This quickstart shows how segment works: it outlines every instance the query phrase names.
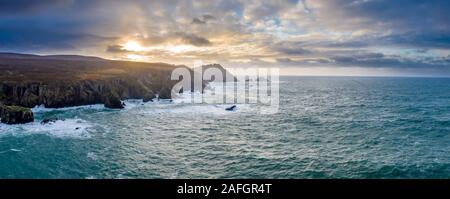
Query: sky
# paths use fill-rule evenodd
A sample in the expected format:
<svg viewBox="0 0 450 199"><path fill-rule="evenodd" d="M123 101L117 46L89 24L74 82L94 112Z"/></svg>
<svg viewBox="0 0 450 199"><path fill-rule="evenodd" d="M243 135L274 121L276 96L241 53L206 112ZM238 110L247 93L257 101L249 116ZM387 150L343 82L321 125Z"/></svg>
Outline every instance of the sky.
<svg viewBox="0 0 450 199"><path fill-rule="evenodd" d="M0 0L0 52L28 53L45 55L50 54L73 54L95 56L111 59L191 65L196 61L206 63L219 63L226 67L279 67L282 75L351 75L378 76L450 76L450 1L445 0L235 0L47 0Z"/></svg>

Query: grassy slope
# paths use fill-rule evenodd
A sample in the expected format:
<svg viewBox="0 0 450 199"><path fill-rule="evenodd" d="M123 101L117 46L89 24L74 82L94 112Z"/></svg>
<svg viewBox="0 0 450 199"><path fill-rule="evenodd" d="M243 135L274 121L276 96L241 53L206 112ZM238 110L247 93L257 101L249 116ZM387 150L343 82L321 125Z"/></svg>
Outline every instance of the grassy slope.
<svg viewBox="0 0 450 199"><path fill-rule="evenodd" d="M107 60L93 60L90 58L86 60L66 60L56 59L53 57L26 57L26 58L18 56L0 56L0 81L5 82L15 82L19 83L34 82L47 82L62 81L85 80L94 80L103 79L136 73L144 72L153 72L157 74L158 71L171 70L177 66L160 63L145 63Z"/></svg>

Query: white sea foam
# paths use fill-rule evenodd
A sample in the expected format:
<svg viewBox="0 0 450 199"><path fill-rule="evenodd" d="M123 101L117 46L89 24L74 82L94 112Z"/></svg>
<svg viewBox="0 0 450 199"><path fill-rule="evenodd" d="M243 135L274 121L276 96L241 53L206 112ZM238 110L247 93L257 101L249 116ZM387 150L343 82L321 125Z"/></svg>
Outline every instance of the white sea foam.
<svg viewBox="0 0 450 199"><path fill-rule="evenodd" d="M156 113L181 114L203 114L224 115L251 110L251 106L247 104L238 104L236 111L227 111L226 109L234 104L191 104L191 94L186 94L184 95L180 95L173 100L162 99L158 100L154 99L153 102L148 102L144 103L142 99L132 99L124 100L125 104L126 104L125 109L118 111L127 111L142 107L142 110L147 113L152 114ZM59 120L49 124L42 124L38 121L32 123L15 125L0 124L0 136L10 135L17 136L24 136L36 134L43 134L54 137L61 138L90 138L93 131L93 125L87 121L75 117L63 120ZM107 110L103 104L95 104L91 105L61 108L45 108L43 105L34 107L32 110L35 114L40 114L55 111L69 111L87 109L102 111L103 110ZM193 94L197 96L202 95L199 91ZM206 94L211 90L205 90ZM203 96L212 97L207 95ZM211 86L215 86L213 83Z"/></svg>
<svg viewBox="0 0 450 199"><path fill-rule="evenodd" d="M203 115L218 115L220 116L252 111L251 105L243 104L245 105L237 105L237 108L233 111L229 111L225 110L233 105L229 104L228 105L224 104L217 105L211 104L177 104L171 103L173 104L158 104L146 105L146 109L143 109L142 113L151 115L156 114L168 114L181 115L179 116L186 115L191 116L196 114Z"/></svg>
<svg viewBox="0 0 450 199"><path fill-rule="evenodd" d="M219 95L212 95L214 89L217 92L221 92L220 86L223 85L212 82L208 87L203 94L199 92L179 94L173 100L167 99L159 99L161 100L154 99L153 102L148 102L144 103L142 99L128 99L122 101L126 104L125 109L121 110L122 111L132 110L137 107L157 105L157 106L167 104L192 104L192 95L196 98L202 98L208 102L217 101L217 104L210 104L210 106L198 106L198 104L194 104L191 108L202 109L207 109L206 112L219 112L232 105L228 104L223 104L223 98ZM58 108L47 108L43 105L37 106L31 109L36 114L55 111L66 111L87 109L94 110L109 110L102 104L94 104L92 105L76 106L72 107ZM241 96L245 96L246 90L243 88L238 87L237 91L237 95ZM234 95L232 96L226 96L227 100L226 102L234 102ZM250 85L250 90L254 91L255 87ZM227 85L226 89L230 89L227 87L233 87L233 84ZM249 107L246 105L240 105L241 109L244 106ZM212 110L217 109L217 111Z"/></svg>
<svg viewBox="0 0 450 199"><path fill-rule="evenodd" d="M33 108L32 109L33 113L42 113L56 111L63 111L80 110L84 109L97 110L108 110L108 108L105 108L103 104L95 104L91 105L87 105L70 107L60 108L47 108L43 105L37 106ZM123 101L126 105L124 110L130 110L134 108L138 107L151 102L144 103L142 99L126 99L128 100L123 100ZM155 98L155 103L168 103L171 101L169 100L161 100L157 101Z"/></svg>
<svg viewBox="0 0 450 199"><path fill-rule="evenodd" d="M87 157L93 160L97 160L98 158L98 156L93 152L88 152L87 155Z"/></svg>
<svg viewBox="0 0 450 199"><path fill-rule="evenodd" d="M105 109L105 108L103 104L95 104L91 105L77 106L72 107L58 108L47 108L43 105L37 106L33 108L32 109L33 113L38 113L56 111L66 111L70 110L87 109L91 109L100 110Z"/></svg>
<svg viewBox="0 0 450 199"><path fill-rule="evenodd" d="M239 103L243 104L251 102L252 103L256 103L258 99L257 95L258 93L258 88L256 84L249 84L245 86L240 85L235 88L235 84L231 83L226 84L213 82L207 85L209 86L205 89L203 94L199 92L187 93L178 94L174 99L174 103L184 103L186 104L193 103L193 97L196 103L199 101L209 104L222 104L227 103L227 104L235 102L239 99ZM245 103L242 103L243 101L244 99Z"/></svg>
<svg viewBox="0 0 450 199"><path fill-rule="evenodd" d="M153 107L148 112L149 114L158 113L164 113L187 114L191 115L194 114L202 114L223 115L232 114L238 112L243 112L252 110L252 105L248 104L236 104L237 108L233 111L228 111L225 109L235 105L231 103L224 104L223 96L219 95L212 95L213 89L216 92L222 92L221 88L222 84L210 83L208 88L204 90L204 94L200 92L184 93L176 95L173 100L165 101L156 101L148 105ZM237 94L245 96L246 90L244 89L237 89ZM192 98L201 99L203 100L203 103L194 103ZM234 101L234 96L227 96L227 102L231 102ZM207 102L218 102L216 103L205 103Z"/></svg>
<svg viewBox="0 0 450 199"><path fill-rule="evenodd" d="M226 111L225 109L229 107L231 105L191 105L187 106L183 106L175 107L167 109L165 110L171 113L181 114L190 113L207 114L220 115L224 115L233 113L233 111ZM240 111L237 108L236 111Z"/></svg>
<svg viewBox="0 0 450 199"><path fill-rule="evenodd" d="M10 135L17 136L24 136L36 134L43 134L54 137L63 138L78 138L82 139L91 137L91 132L93 132L92 125L86 121L81 119L67 119L65 120L59 120L53 123L47 124L40 124L39 122L35 122L26 124L10 125L4 124L0 124L0 136Z"/></svg>
<svg viewBox="0 0 450 199"><path fill-rule="evenodd" d="M147 104L148 103L152 103L150 102L145 103L144 104L143 99L126 99L128 100L123 100L123 101L125 104L124 110L129 110L133 109L137 107L140 107Z"/></svg>
<svg viewBox="0 0 450 199"><path fill-rule="evenodd" d="M10 150L0 151L0 154L7 153L17 153L23 151L19 149L8 149Z"/></svg>
<svg viewBox="0 0 450 199"><path fill-rule="evenodd" d="M21 152L23 150L17 149L10 149L10 151L15 152Z"/></svg>

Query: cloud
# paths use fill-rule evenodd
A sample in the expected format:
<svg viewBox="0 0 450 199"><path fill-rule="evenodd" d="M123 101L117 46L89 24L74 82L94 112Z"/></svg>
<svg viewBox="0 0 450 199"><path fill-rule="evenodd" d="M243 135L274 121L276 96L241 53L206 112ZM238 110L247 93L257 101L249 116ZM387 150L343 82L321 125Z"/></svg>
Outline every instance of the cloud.
<svg viewBox="0 0 450 199"><path fill-rule="evenodd" d="M308 50L303 47L305 43L301 42L278 42L280 43L276 43L270 48L273 50L284 55L305 55L313 53L310 51L312 50Z"/></svg>
<svg viewBox="0 0 450 199"><path fill-rule="evenodd" d="M435 33L411 32L400 34L394 34L379 38L382 43L380 44L388 45L407 46L411 47L426 48L450 49L450 35L448 34Z"/></svg>
<svg viewBox="0 0 450 199"><path fill-rule="evenodd" d="M194 46L206 46L211 45L211 42L207 39L203 37L194 34L180 33L175 34L177 35L181 38L183 42Z"/></svg>
<svg viewBox="0 0 450 199"><path fill-rule="evenodd" d="M294 60L290 58L278 58L276 59L277 63L279 63L296 66L303 65L321 64L327 64L332 63L331 60L320 58L316 59L314 58L310 58L298 60Z"/></svg>
<svg viewBox="0 0 450 199"><path fill-rule="evenodd" d="M419 31L423 32L432 31L449 31L450 28L446 19L450 14L446 11L450 9L450 3L445 1L437 0L424 1L418 0L398 0L394 1L386 0L337 0L333 1L319 0L305 2L312 9L317 22L327 24L328 28L339 29L365 28L372 29L379 29L399 31Z"/></svg>
<svg viewBox="0 0 450 199"><path fill-rule="evenodd" d="M449 67L450 41L450 25L447 21L450 17L450 3L446 1L432 0L428 1L412 0L274 0L215 0L207 1L173 0L169 1L163 0L142 1L100 0L95 1L81 0L5 0L0 2L0 50L5 51L34 52L87 53L108 58L121 58L130 53L122 48L127 41L137 41L149 49L156 49L140 53L157 61L182 63L195 59L208 60L212 62L238 62L250 65L267 64L303 67L326 65L331 67L354 66L371 68L384 67L407 68ZM174 52L163 48L178 45L193 47Z"/></svg>
<svg viewBox="0 0 450 199"><path fill-rule="evenodd" d="M217 19L213 16L208 14L204 14L202 17L202 19L196 17L192 20L192 24L196 24L203 25L210 21L214 21Z"/></svg>
<svg viewBox="0 0 450 199"><path fill-rule="evenodd" d="M213 16L208 14L204 14L203 16L203 20L206 21L212 21L216 20L216 17Z"/></svg>
<svg viewBox="0 0 450 199"><path fill-rule="evenodd" d="M192 22L192 24L206 24L206 22L202 20L201 20L198 18L194 18Z"/></svg>
<svg viewBox="0 0 450 199"><path fill-rule="evenodd" d="M387 56L381 53L361 53L363 54L358 54L342 56L334 56L323 58L309 58L299 59L295 60L290 58L280 58L276 60L278 64L279 63L283 64L287 66L327 66L350 67L375 68L394 68L398 69L407 68L424 68L431 69L429 68L442 69L448 69L449 59L444 57L432 58L409 58L394 56Z"/></svg>
<svg viewBox="0 0 450 199"><path fill-rule="evenodd" d="M108 45L107 49L106 50L107 52L114 53L125 53L129 52L127 49L126 51L122 45Z"/></svg>

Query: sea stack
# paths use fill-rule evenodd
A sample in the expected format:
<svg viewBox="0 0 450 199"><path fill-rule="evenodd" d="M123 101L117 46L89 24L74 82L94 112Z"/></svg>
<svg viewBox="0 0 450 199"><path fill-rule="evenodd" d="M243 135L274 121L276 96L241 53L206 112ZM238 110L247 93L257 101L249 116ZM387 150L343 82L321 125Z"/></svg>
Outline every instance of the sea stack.
<svg viewBox="0 0 450 199"><path fill-rule="evenodd" d="M122 109L124 108L124 104L117 95L111 94L106 97L105 96L104 105L106 108L117 109Z"/></svg>
<svg viewBox="0 0 450 199"><path fill-rule="evenodd" d="M8 106L1 104L0 105L0 115L1 121L2 123L11 124L22 124L32 122L34 121L34 116L32 110L29 108L22 107L18 106Z"/></svg>

